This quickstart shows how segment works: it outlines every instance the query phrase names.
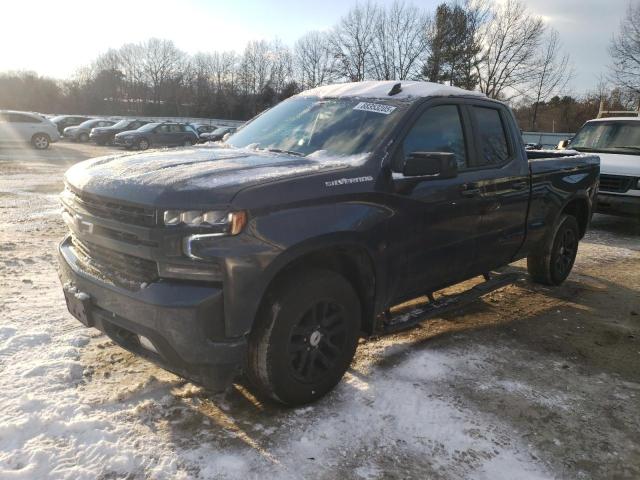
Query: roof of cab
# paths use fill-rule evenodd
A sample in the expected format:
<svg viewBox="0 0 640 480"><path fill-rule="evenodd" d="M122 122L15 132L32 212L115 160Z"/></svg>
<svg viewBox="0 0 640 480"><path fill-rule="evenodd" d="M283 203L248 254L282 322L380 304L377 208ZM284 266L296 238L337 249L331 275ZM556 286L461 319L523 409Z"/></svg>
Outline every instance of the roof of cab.
<svg viewBox="0 0 640 480"><path fill-rule="evenodd" d="M456 87L429 82L388 80L390 81L367 81L335 84L318 87L301 92L298 96L335 97L406 99L415 98L449 96L477 96L486 97L482 92L466 90ZM394 86L399 83L401 90L393 95L388 95Z"/></svg>
<svg viewBox="0 0 640 480"><path fill-rule="evenodd" d="M640 121L640 116L632 117L634 116L620 116L618 117L607 117L592 119L587 121L587 123L597 122L616 121Z"/></svg>

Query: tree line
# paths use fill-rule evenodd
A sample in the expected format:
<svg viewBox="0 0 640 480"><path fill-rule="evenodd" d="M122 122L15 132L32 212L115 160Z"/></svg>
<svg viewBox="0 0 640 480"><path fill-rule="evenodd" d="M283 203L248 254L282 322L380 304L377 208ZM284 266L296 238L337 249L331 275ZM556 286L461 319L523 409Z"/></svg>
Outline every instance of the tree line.
<svg viewBox="0 0 640 480"><path fill-rule="evenodd" d="M28 72L0 74L0 107L50 112L114 115L180 116L245 119L302 90L333 82L367 80L414 79L438 82L484 92L488 97L501 99L526 110L524 129L537 129L545 106L564 97L564 90L573 73L570 58L562 50L559 34L527 9L522 0L452 0L441 3L434 12L400 0L386 6L371 2L357 3L330 30L307 32L291 48L278 40L250 41L241 53L233 51L211 51L190 55L181 50L170 40L153 38L140 43L127 44L100 54L90 65L82 68L70 79L58 81ZM629 6L631 14L622 24L620 34L612 43L612 55L620 68L616 83L624 90L638 89L638 66L623 60L625 54L634 59L638 45L626 40L625 33L634 35L640 22L640 9ZM576 129L569 121L568 128Z"/></svg>

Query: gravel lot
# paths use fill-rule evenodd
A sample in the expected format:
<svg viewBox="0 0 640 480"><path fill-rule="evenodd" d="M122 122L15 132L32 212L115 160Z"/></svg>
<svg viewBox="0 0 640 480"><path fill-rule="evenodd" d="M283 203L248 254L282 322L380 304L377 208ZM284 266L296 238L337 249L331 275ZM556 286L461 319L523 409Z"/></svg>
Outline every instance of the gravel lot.
<svg viewBox="0 0 640 480"><path fill-rule="evenodd" d="M337 390L315 405L290 411L257 401L241 382L217 397L124 351L94 330L83 327L67 313L55 270L55 247L64 234L57 201L64 170L77 161L113 151L105 147L60 143L45 151L0 147L0 372L0 478L138 479L149 478L305 478L564 479L640 479L640 222L598 215L581 246L573 274L562 287L550 289L522 281L494 292L459 312L432 320L409 332L361 343L354 365ZM507 268L524 272L523 261Z"/></svg>

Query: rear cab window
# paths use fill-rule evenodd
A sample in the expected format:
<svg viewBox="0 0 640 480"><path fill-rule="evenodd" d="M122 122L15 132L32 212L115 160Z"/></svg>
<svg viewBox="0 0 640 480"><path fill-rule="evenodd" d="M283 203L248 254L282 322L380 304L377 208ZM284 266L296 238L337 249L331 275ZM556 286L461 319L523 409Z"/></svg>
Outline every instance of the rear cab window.
<svg viewBox="0 0 640 480"><path fill-rule="evenodd" d="M479 143L478 148L477 163L476 167L498 166L507 163L511 155L505 124L500 110L496 108L474 105L470 107L475 121L475 126Z"/></svg>

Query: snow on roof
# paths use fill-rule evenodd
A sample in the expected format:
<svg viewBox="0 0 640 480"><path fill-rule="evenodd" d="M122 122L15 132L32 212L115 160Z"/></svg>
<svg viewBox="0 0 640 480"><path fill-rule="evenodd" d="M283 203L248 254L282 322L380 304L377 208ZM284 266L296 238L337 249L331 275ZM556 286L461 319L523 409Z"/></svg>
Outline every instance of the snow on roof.
<svg viewBox="0 0 640 480"><path fill-rule="evenodd" d="M640 121L640 116L632 117L634 116L619 116L617 117L607 117L599 118L588 120L588 123L595 122L616 121Z"/></svg>
<svg viewBox="0 0 640 480"><path fill-rule="evenodd" d="M303 92L298 95L303 96L332 97L352 97L401 99L421 97L452 96L486 96L481 92L465 90L457 87L449 86L431 82L388 80L390 81L367 81L335 84L317 87ZM396 83L401 83L401 91L395 95L389 96L389 92Z"/></svg>

